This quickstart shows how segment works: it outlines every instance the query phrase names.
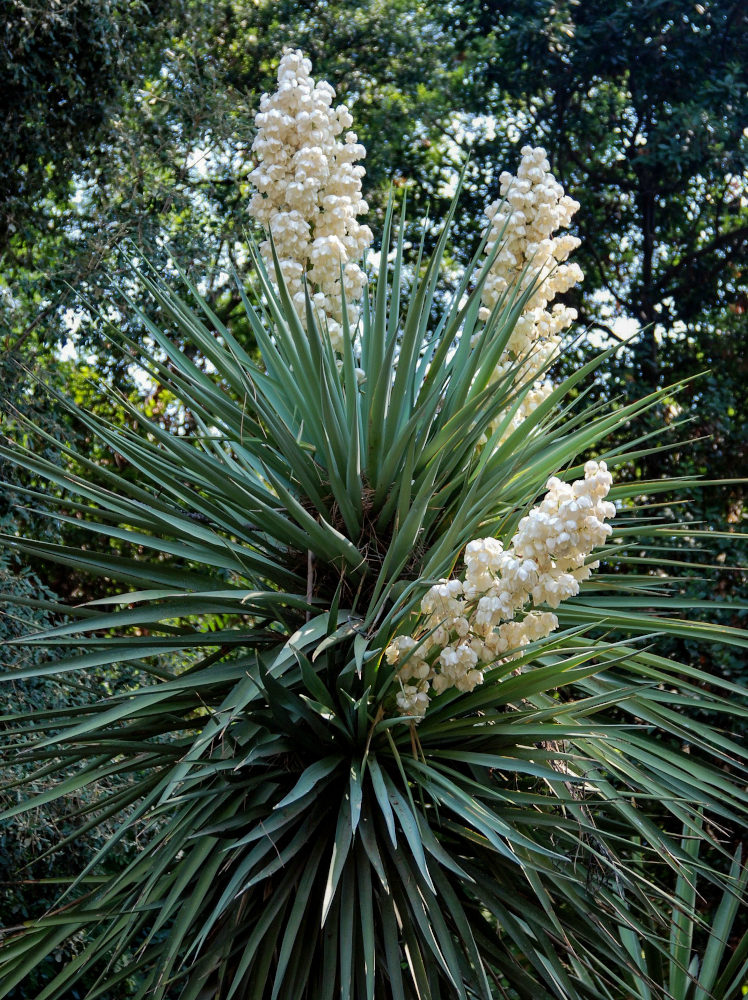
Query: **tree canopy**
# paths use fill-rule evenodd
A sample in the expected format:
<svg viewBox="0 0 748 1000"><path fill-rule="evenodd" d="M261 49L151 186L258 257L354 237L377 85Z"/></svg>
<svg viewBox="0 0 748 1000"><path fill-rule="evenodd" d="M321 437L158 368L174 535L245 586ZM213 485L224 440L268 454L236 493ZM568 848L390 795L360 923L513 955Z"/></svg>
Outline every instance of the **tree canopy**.
<svg viewBox="0 0 748 1000"><path fill-rule="evenodd" d="M659 385L711 369L657 419L693 418L695 435L711 439L673 460L712 477L731 475L746 457L746 356L744 260L748 230L746 183L748 34L744 4L722 0L694 4L676 0L612 0L604 6L541 0L417 3L412 0L367 0L359 4L281 0L124 4L81 2L44 10L6 1L9 80L1 110L4 132L14 136L0 182L3 218L8 222L2 256L5 351L20 350L48 365L75 328L78 351L127 388L127 364L113 361L91 316L97 308L111 314L110 274L128 266L119 252L145 250L158 267L174 256L188 270L196 262L207 294L223 317L241 323L240 302L225 271L229 264L245 270L253 113L261 93L270 89L283 45L300 46L351 108L360 139L367 148L365 191L377 231L390 186L408 191L411 219L442 216L460 169L468 161L455 246L473 246L484 224L483 209L497 195L499 171L513 166L525 141L546 146L556 175L583 205L576 218L586 283L568 296L594 337L580 342L580 353L639 329L639 334L612 369L605 391L629 393L633 385ZM730 491L730 515L740 518L741 491Z"/></svg>

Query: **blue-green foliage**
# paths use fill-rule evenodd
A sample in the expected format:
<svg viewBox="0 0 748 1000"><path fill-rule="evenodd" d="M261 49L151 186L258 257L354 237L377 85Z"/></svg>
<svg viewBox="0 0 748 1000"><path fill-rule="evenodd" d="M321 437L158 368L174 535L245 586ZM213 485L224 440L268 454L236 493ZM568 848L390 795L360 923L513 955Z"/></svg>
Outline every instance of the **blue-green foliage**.
<svg viewBox="0 0 748 1000"><path fill-rule="evenodd" d="M77 837L75 832L81 821L70 818L70 806L104 804L115 783L110 779L82 789L72 800L56 799L20 816L0 822L0 927L7 930L39 916L55 905L66 882L77 875L111 834L111 823L105 823ZM28 668L50 661L50 651L30 646L12 646L13 638L49 627L56 618L42 605L56 602L56 596L35 572L27 568L16 571L7 552L0 552L0 593L5 598L0 605L0 645L3 669ZM8 731L7 715L17 712L40 713L66 705L88 705L97 689L100 697L112 694L115 689L136 679L110 669L106 675L88 677L85 685L67 675L13 681L5 688L0 728ZM73 939L42 960L23 984L10 993L10 1000L20 1000L39 991L75 953L78 942ZM134 843L125 841L111 863L111 872L123 866L133 857ZM34 768L23 760L24 743L29 737L20 737L18 745L18 763L11 769L19 779ZM0 808L5 809L15 802L13 789L0 793ZM47 786L42 778L33 786L36 793L43 792ZM28 607L6 601L10 597L32 602ZM85 989L71 991L70 1000L83 996ZM55 851L60 842L70 837L63 850ZM101 1000L118 1000L108 992Z"/></svg>

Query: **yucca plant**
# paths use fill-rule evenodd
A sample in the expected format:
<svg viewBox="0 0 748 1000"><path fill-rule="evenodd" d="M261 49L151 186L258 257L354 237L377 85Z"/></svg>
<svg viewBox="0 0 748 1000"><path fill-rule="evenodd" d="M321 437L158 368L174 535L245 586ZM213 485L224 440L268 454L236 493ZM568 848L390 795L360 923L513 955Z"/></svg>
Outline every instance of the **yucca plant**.
<svg viewBox="0 0 748 1000"><path fill-rule="evenodd" d="M30 970L71 936L84 943L34 1000L74 997L124 996L192 1000L324 1000L328 998L615 998L671 996L640 955L661 954L685 983L699 976L687 953L669 948L674 880L701 877L737 903L746 883L738 862L722 876L720 830L744 822L743 749L698 718L703 709L744 717L743 690L684 663L657 656L657 634L747 646L743 631L688 621L664 574L678 527L658 520L655 500L678 482L617 483L607 495L617 505L616 531L595 553L605 565L555 610L557 627L507 644L471 678L437 683L441 652L459 643L446 610L428 611L425 597L460 576L462 551L479 537L512 543L552 474L579 481L587 457L622 465L662 446L641 436L624 455L606 452L605 438L677 391L673 386L627 406L585 407L583 386L608 353L532 403L537 370L507 349L541 282L524 275L485 306L499 246L483 241L455 289L439 287L449 240L449 217L432 254L404 260L405 222L390 206L385 220L379 273L354 331L339 263L337 321L315 297L313 277L299 287L271 240L255 255L256 287L237 285L261 360L239 343L186 276L179 292L141 263L119 292L153 344L150 352L109 327L106 333L189 413L192 434L172 434L123 398L129 425L116 427L63 399L58 400L136 475L126 475L61 445L59 464L9 441L0 453L49 485L50 516L119 541L119 554L4 536L12 550L117 581L127 589L83 607L46 606L62 623L19 642L59 654L47 664L5 673L2 679L54 677L84 685L89 670L129 663L152 679L113 696L30 716L10 710L2 717L5 758L34 766L4 788L18 795L6 818L67 797L101 779L118 779L107 801L70 809L80 833L116 819L117 831L50 911L0 942L0 996L21 996ZM122 842L136 838L138 855L114 874L102 875ZM42 778L52 786L34 797L23 792ZM692 843L709 843L701 862Z"/></svg>
<svg viewBox="0 0 748 1000"><path fill-rule="evenodd" d="M667 995L685 1000L727 1000L744 996L748 969L748 930L739 926L740 905L748 884L748 867L742 865L742 850L738 847L730 868L731 887L724 891L706 925L699 904L696 870L682 869L675 882L667 953L628 930L623 932L622 939L635 965L645 976L631 975L631 991L636 1000L651 1000L654 994L647 984L648 980L662 985ZM681 847L697 861L701 845L699 838L685 832ZM701 937L703 944L695 946Z"/></svg>

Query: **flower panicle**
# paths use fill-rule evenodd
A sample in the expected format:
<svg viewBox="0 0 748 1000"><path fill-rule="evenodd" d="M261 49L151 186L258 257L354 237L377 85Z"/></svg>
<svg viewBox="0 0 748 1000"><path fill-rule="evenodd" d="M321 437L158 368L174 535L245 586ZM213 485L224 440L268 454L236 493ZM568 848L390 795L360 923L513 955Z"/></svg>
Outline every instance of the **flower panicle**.
<svg viewBox="0 0 748 1000"><path fill-rule="evenodd" d="M397 709L419 721L426 714L432 693L437 695L450 688L469 692L482 683L486 669L513 658L524 645L546 637L559 626L554 612L537 609L543 605L555 609L563 601L579 593L580 585L600 563L587 561L593 549L605 543L613 528L606 522L616 516L615 504L605 499L613 482L605 462L586 462L584 478L569 484L551 476L544 499L522 519L507 548L494 537L472 540L465 549L465 579L442 580L429 589L421 601L423 624L420 636L396 635L385 651L386 662L398 667Z"/></svg>
<svg viewBox="0 0 748 1000"><path fill-rule="evenodd" d="M250 214L272 235L284 280L302 323L306 323L305 278L309 285L312 302L336 350L342 350L343 322L342 289L344 287L349 327L352 331L358 322L360 301L366 280L360 261L373 238L370 228L357 220L369 210L361 192L361 180L366 170L358 163L366 154L351 127L353 120L345 103L334 108L335 89L325 81L314 82L311 61L299 50L285 49L279 65L277 91L263 95L256 118L257 132L252 148L258 164L249 176L256 190L250 203ZM271 277L274 273L271 244L268 238L259 246Z"/></svg>
<svg viewBox="0 0 748 1000"><path fill-rule="evenodd" d="M513 370L515 383L533 382L505 433L510 434L552 391L552 383L541 375L558 350L561 335L577 318L576 309L560 303L551 304L556 295L563 294L584 279L579 264L568 262L569 254L580 245L580 239L568 233L553 234L570 226L580 204L566 194L562 186L551 173L546 150L528 145L521 148L521 160L516 177L504 170L500 176L500 197L487 207L488 233L485 255L494 254L498 240L500 245L482 291L480 316L484 321L510 287L520 294L533 285L533 291L509 338L505 355L498 363L493 378L497 380Z"/></svg>

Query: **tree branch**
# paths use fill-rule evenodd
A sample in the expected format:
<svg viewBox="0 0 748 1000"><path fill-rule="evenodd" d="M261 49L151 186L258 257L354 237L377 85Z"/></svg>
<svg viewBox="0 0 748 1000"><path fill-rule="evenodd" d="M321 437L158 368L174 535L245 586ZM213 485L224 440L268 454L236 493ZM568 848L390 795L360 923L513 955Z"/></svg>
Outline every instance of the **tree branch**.
<svg viewBox="0 0 748 1000"><path fill-rule="evenodd" d="M669 281L681 271L690 267L694 263L723 247L728 246L733 242L738 243L748 240L748 224L721 234L713 239L709 244L683 256L679 261L668 268L658 277L657 286L661 292L665 292Z"/></svg>

